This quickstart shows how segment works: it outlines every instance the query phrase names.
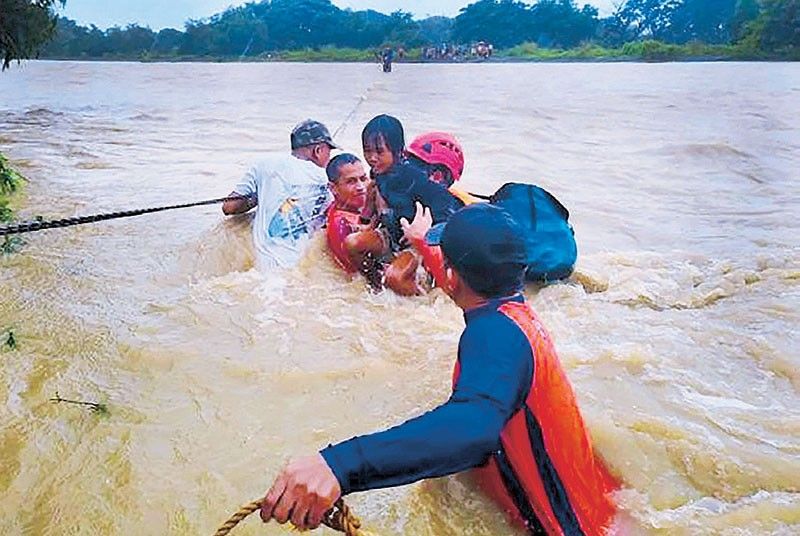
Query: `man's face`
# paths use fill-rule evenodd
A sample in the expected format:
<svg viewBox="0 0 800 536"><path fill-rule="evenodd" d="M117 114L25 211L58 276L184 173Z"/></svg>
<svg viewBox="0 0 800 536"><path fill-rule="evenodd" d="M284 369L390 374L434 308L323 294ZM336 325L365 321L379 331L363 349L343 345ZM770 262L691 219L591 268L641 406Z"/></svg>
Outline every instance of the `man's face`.
<svg viewBox="0 0 800 536"><path fill-rule="evenodd" d="M366 203L368 188L371 181L367 175L362 162L356 162L344 165L340 168L338 181L331 184L331 189L335 198L337 205L343 208L354 211L358 211L362 209Z"/></svg>
<svg viewBox="0 0 800 536"><path fill-rule="evenodd" d="M379 137L374 144L364 144L363 147L364 156L372 171L376 175L384 174L389 170L394 163L394 157L387 145L382 137Z"/></svg>

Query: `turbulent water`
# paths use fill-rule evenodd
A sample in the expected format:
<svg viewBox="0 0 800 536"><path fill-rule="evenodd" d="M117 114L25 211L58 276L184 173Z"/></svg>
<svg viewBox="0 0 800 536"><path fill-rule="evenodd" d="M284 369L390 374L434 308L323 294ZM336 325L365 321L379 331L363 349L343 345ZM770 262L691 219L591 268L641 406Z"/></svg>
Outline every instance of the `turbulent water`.
<svg viewBox="0 0 800 536"><path fill-rule="evenodd" d="M600 453L624 484L619 534L798 534L800 524L800 64L566 64L400 65L388 76L373 65L227 64L155 64L32 62L0 74L0 149L31 179L17 203L20 218L58 218L224 196L262 151L287 149L289 128L308 116L344 130L337 141L357 151L361 127L375 114L389 112L402 119L410 136L432 129L456 132L468 157L463 183L472 191L489 193L508 180L537 182L555 194L570 210L580 249L578 272L570 282L526 292L552 333ZM22 252L0 258L0 342L13 329L18 349L0 349L0 534L210 534L239 505L262 495L286 458L403 421L446 400L462 316L440 291L416 299L369 292L335 268L320 239L296 271L261 273L255 269L247 218L226 220L216 205L27 235ZM499 513L461 476L349 497L349 502L374 534L445 535L514 535ZM285 534L287 529L250 519L233 534ZM50 401L57 391L60 397L106 403L108 414Z"/></svg>

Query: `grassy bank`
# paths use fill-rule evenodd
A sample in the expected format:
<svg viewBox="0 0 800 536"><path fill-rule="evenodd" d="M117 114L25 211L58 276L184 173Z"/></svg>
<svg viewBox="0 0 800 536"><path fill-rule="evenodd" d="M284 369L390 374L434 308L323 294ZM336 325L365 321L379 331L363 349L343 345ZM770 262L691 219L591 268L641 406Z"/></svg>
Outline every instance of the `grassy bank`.
<svg viewBox="0 0 800 536"><path fill-rule="evenodd" d="M21 174L12 168L10 164L4 155L0 152L0 222L10 222L15 215L10 207L10 198L22 185L25 180Z"/></svg>
<svg viewBox="0 0 800 536"><path fill-rule="evenodd" d="M509 49L499 51L495 56L512 60L535 61L557 61L561 60L596 61L680 61L703 60L734 61L800 61L800 50L787 50L775 52L769 52L753 47L748 42L729 45L712 45L696 42L679 45L650 40L637 42L627 43L618 48L608 48L593 44L587 44L580 47L566 50L541 48L532 43L525 43Z"/></svg>

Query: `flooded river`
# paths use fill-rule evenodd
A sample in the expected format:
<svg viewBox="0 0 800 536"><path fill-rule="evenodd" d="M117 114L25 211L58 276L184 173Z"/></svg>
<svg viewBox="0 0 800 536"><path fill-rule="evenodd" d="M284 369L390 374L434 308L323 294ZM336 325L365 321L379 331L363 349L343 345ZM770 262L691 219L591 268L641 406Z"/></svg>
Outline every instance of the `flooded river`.
<svg viewBox="0 0 800 536"><path fill-rule="evenodd" d="M551 331L601 455L622 481L620 534L798 534L800 526L800 64L546 64L400 65L388 76L371 64L170 64L30 62L0 74L0 148L31 180L16 202L20 218L55 218L193 201L225 195L262 151L287 149L289 129L305 117L319 118L334 130L355 110L337 141L358 151L360 130L371 116L388 111L403 120L410 138L429 129L452 131L462 140L468 160L463 182L470 191L489 193L508 180L536 182L551 191L570 209L580 248L578 272L572 281L526 292ZM0 336L13 329L18 347L0 351L0 534L211 534L239 505L262 495L287 457L400 422L446 400L463 317L440 291L418 298L368 294L361 279L349 279L334 266L320 238L296 271L262 273L255 269L247 218L227 220L212 206L30 234L20 253L0 258ZM359 494L347 499L368 528L380 535L515 535L495 508L459 476L393 489ZM249 519L232 534L287 534L287 529ZM50 401L57 391L61 397L105 403L108 414Z"/></svg>

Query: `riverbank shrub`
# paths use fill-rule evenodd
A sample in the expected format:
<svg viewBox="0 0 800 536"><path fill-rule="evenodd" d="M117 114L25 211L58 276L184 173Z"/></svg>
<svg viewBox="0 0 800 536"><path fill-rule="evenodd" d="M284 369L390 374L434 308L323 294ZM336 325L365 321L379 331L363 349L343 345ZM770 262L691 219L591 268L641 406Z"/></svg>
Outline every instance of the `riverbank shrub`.
<svg viewBox="0 0 800 536"><path fill-rule="evenodd" d="M789 59L786 52L769 55L759 48L755 39L746 37L736 44L710 44L694 41L679 45L652 40L630 42L616 48L604 47L592 42L585 43L578 47L564 50L538 47L535 43L524 43L508 49L497 51L496 57L522 61L568 61L572 60L585 61L644 61L651 62L701 60L752 60Z"/></svg>
<svg viewBox="0 0 800 536"><path fill-rule="evenodd" d="M19 189L25 180L24 176L14 169L3 154L0 152L0 221L6 222L12 220L13 216L13 212L9 206L9 199L11 195Z"/></svg>
<svg viewBox="0 0 800 536"><path fill-rule="evenodd" d="M360 62L377 61L374 51L367 49L343 48L331 47L327 46L316 49L310 48L284 51L267 54L262 54L262 59L296 62L318 62L322 61L339 62Z"/></svg>

